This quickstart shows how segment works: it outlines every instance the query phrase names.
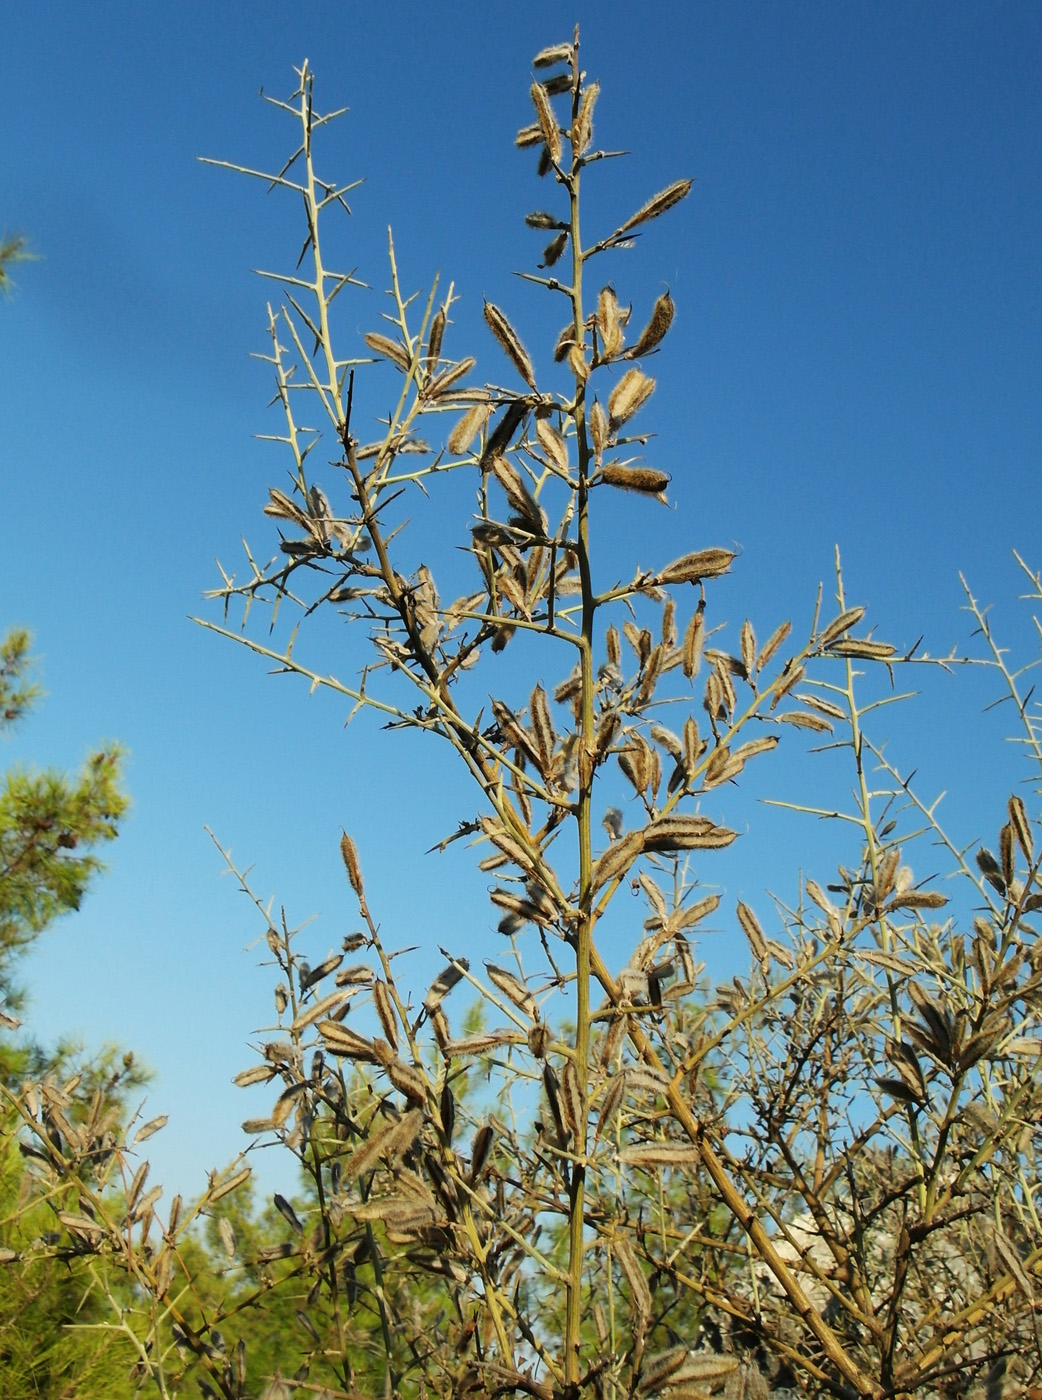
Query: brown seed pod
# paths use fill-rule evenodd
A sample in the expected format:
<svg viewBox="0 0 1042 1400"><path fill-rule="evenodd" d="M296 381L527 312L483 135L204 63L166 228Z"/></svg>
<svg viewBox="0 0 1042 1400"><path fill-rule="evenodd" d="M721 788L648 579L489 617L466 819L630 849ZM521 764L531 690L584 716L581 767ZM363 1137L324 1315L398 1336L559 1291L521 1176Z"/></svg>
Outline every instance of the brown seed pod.
<svg viewBox="0 0 1042 1400"><path fill-rule="evenodd" d="M487 323L520 375L534 391L536 387L534 372L531 362L517 334L502 311L494 305L485 301L484 306L484 315Z"/></svg>
<svg viewBox="0 0 1042 1400"><path fill-rule="evenodd" d="M566 475L568 471L569 459L567 446L563 437L546 419L538 418L536 422L536 435L549 460L560 474Z"/></svg>
<svg viewBox="0 0 1042 1400"><path fill-rule="evenodd" d="M584 91L579 111L572 127L571 140L573 156L582 156L591 145L593 130L593 109L599 93L599 84L593 81Z"/></svg>
<svg viewBox="0 0 1042 1400"><path fill-rule="evenodd" d="M560 363L564 361L575 344L574 324L570 323L563 328L556 341L553 356L555 363Z"/></svg>
<svg viewBox="0 0 1042 1400"><path fill-rule="evenodd" d="M616 385L609 398L609 415L612 432L633 417L654 391L655 381L636 367L628 371Z"/></svg>
<svg viewBox="0 0 1042 1400"><path fill-rule="evenodd" d="M435 400L443 396L462 378L469 374L476 364L476 360L472 357L467 357L456 365L443 370L427 385L424 396L429 400Z"/></svg>
<svg viewBox="0 0 1042 1400"><path fill-rule="evenodd" d="M448 450L454 455L461 455L469 449L475 436L482 430L491 412L491 405L487 403L478 403L473 405L455 427L448 439Z"/></svg>
<svg viewBox="0 0 1042 1400"><path fill-rule="evenodd" d="M606 286L599 294L596 316L596 324L601 343L601 358L607 361L620 353L623 343L622 321L616 293L612 287Z"/></svg>
<svg viewBox="0 0 1042 1400"><path fill-rule="evenodd" d="M600 478L605 484L642 494L652 495L665 502L665 492L671 479L670 475L654 468L625 466L618 463L607 463L601 468Z"/></svg>
<svg viewBox="0 0 1042 1400"><path fill-rule="evenodd" d="M623 234L642 224L660 216L686 197L693 185L693 180L687 179L675 182L654 196L623 224L617 229L617 234Z"/></svg>
<svg viewBox="0 0 1042 1400"><path fill-rule="evenodd" d="M432 319L429 333L426 364L427 373L430 377L435 374L440 356L443 337L447 319L445 310L441 307Z"/></svg>
<svg viewBox="0 0 1042 1400"><path fill-rule="evenodd" d="M543 252L543 259L539 266L543 268L553 267L559 260L567 245L569 235L566 231L558 234L545 248Z"/></svg>
<svg viewBox="0 0 1042 1400"><path fill-rule="evenodd" d="M658 573L656 581L661 584L669 584L689 582L694 583L706 578L717 577L727 573L735 557L734 552L721 548L712 548L685 555L672 562Z"/></svg>
<svg viewBox="0 0 1042 1400"><path fill-rule="evenodd" d="M532 66L536 68L550 67L560 62L572 62L574 50L572 45L566 43L547 47L540 51L532 61Z"/></svg>
<svg viewBox="0 0 1042 1400"><path fill-rule="evenodd" d="M389 360L404 373L408 373L411 367L411 356L400 344L378 333L365 333L364 338L366 345L377 354Z"/></svg>
<svg viewBox="0 0 1042 1400"><path fill-rule="evenodd" d="M524 148L540 144L543 140L541 125L537 122L520 129L515 138L515 145L520 148Z"/></svg>
<svg viewBox="0 0 1042 1400"><path fill-rule="evenodd" d="M552 163L556 165L560 163L561 149L560 131L555 119L546 88L542 83L533 83L530 93L537 115L537 120L546 151Z"/></svg>
<svg viewBox="0 0 1042 1400"><path fill-rule="evenodd" d="M668 291L657 299L651 317L634 346L626 352L626 358L638 358L648 353L659 345L669 330L675 313L675 306Z"/></svg>
<svg viewBox="0 0 1042 1400"><path fill-rule="evenodd" d="M341 853L352 889L360 902L364 899L364 890L361 871L356 848L352 839L345 831L341 838L340 847Z"/></svg>

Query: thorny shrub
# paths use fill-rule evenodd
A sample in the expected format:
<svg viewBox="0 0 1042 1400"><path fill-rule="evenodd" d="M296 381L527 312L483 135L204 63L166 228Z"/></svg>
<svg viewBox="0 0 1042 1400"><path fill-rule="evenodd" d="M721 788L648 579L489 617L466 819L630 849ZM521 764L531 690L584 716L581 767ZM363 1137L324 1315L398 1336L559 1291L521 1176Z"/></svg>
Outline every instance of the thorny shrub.
<svg viewBox="0 0 1042 1400"><path fill-rule="evenodd" d="M363 929L315 967L258 900L278 978L275 1029L238 1083L271 1085L271 1113L244 1126L257 1141L282 1141L310 1183L300 1203L276 1197L285 1237L244 1258L226 1219L220 1234L241 1284L206 1307L183 1257L193 1218L214 1218L250 1169L239 1164L160 1220L142 1168L127 1167L128 1140L67 1123L58 1086L14 1094L35 1191L54 1193L59 1244L131 1274L137 1303L119 1300L118 1323L137 1346L139 1374L172 1396L192 1363L205 1394L254 1394L238 1320L288 1293L296 1302L300 1341L264 1394L597 1397L762 1397L772 1390L845 1396L958 1396L1038 1386L1042 1363L1036 1311L1042 1244L1037 1208L1041 967L1031 917L1042 905L1034 816L1012 795L993 850L961 851L865 730L865 672L930 662L873 637L836 574L836 603L800 642L784 622L761 641L747 620L727 647L708 609L713 580L730 570L734 552L701 540L686 555L607 583L619 562L596 554L598 500L614 490L664 500L670 477L642 459L652 356L666 339L675 309L667 292L635 322L610 283L589 291L592 267L686 197L691 181L675 181L605 234L582 231L580 192L588 167L610 155L593 142L598 87L581 73L577 37L535 56L531 121L517 136L555 186L554 208L526 218L549 239L530 284L560 299L567 321L539 372L504 310L486 302L485 319L519 388L470 385L475 359L451 356L450 295L406 296L391 247L391 314L360 346L342 343L332 304L355 280L325 267L321 230L348 190L316 175L312 142L322 128L307 64L285 109L301 129L293 157L267 180L305 204L305 267L282 279L285 303L269 312L273 369L293 478L265 507L281 531L277 559L215 590L225 603L341 612L357 650L357 678L340 679L301 659L302 638L284 649L207 621L285 670L449 746L474 783L480 810L454 834L475 840L508 951L476 969L457 951L422 997L411 994L369 908L356 842L345 834L341 851ZM806 877L777 937L740 901L732 918L751 948L751 972L712 991L696 958L700 925L729 918L712 886L713 851L735 842L734 795L744 770L798 729L846 753L853 780L854 857L831 881ZM464 473L477 501L470 523L438 520L446 560L411 558L404 511L436 506L441 478ZM1039 711L970 597L986 656L1015 706L1029 760L1042 766ZM398 372L399 397L376 442L355 434L364 365L376 357ZM497 670L507 694L482 691L483 662L522 633L559 680L549 691ZM597 932L614 897L633 888L647 904L624 966L608 965ZM917 885L905 860L912 841L927 838L948 855L952 882ZM313 471L318 441L300 405L324 412L337 453L327 472ZM455 576L461 544L473 574L469 591L445 603L436 579ZM463 1023L449 1009L477 996L485 1012ZM105 1193L117 1163L126 1194Z"/></svg>

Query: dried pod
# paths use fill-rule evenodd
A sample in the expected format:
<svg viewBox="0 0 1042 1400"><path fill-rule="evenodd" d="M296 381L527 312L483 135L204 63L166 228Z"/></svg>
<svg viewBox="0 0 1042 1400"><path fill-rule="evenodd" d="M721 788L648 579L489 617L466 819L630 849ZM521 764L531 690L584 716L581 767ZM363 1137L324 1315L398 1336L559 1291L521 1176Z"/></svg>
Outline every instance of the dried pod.
<svg viewBox="0 0 1042 1400"><path fill-rule="evenodd" d="M429 990L424 1000L424 1008L429 1014L439 1007L444 998L459 982L469 967L469 961L465 958L458 958L443 969L431 985Z"/></svg>
<svg viewBox="0 0 1042 1400"><path fill-rule="evenodd" d="M538 265L543 268L548 268L553 266L557 263L567 247L569 233L565 231L558 234L544 247L542 262Z"/></svg>
<svg viewBox="0 0 1042 1400"><path fill-rule="evenodd" d="M667 290L655 303L650 320L641 333L636 343L627 352L627 358L638 358L648 353L659 345L667 333L673 321L675 309L671 296Z"/></svg>
<svg viewBox="0 0 1042 1400"><path fill-rule="evenodd" d="M791 624L788 620L777 627L765 643L756 660L754 670L760 670L767 665L787 638L791 631Z"/></svg>
<svg viewBox="0 0 1042 1400"><path fill-rule="evenodd" d="M545 148L553 165L559 164L561 155L561 144L560 131L553 113L546 87L540 83L536 83L531 86L530 94L536 110L538 124Z"/></svg>
<svg viewBox="0 0 1042 1400"><path fill-rule="evenodd" d="M573 323L568 323L562 330L557 339L553 353L554 363L560 363L565 360L576 343Z"/></svg>
<svg viewBox="0 0 1042 1400"><path fill-rule="evenodd" d="M827 646L828 654L851 658L885 661L895 655L896 649L893 645L869 639L840 638Z"/></svg>
<svg viewBox="0 0 1042 1400"><path fill-rule="evenodd" d="M770 961L766 940L761 926L753 910L742 901L738 901L736 910L738 921L745 934L762 973L766 976L769 969Z"/></svg>
<svg viewBox="0 0 1042 1400"><path fill-rule="evenodd" d="M572 62L574 50L572 45L567 43L547 47L540 51L532 61L532 67L540 68L553 66L560 62Z"/></svg>
<svg viewBox="0 0 1042 1400"><path fill-rule="evenodd" d="M340 847L341 853L352 889L360 902L364 900L364 890L361 872L356 849L352 838L344 831L341 838Z"/></svg>
<svg viewBox="0 0 1042 1400"><path fill-rule="evenodd" d="M692 583L699 582L703 579L717 577L727 573L735 557L734 552L721 548L709 548L682 556L658 572L656 579L659 584Z"/></svg>
<svg viewBox="0 0 1042 1400"><path fill-rule="evenodd" d="M835 618L824 630L818 638L819 645L824 647L835 641L847 630L858 623L866 611L864 607L858 607L846 610Z"/></svg>
<svg viewBox="0 0 1042 1400"><path fill-rule="evenodd" d="M600 479L606 484L642 494L652 495L665 502L665 492L671 479L667 473L652 468L627 466L616 463L607 463L600 469Z"/></svg>
<svg viewBox="0 0 1042 1400"><path fill-rule="evenodd" d="M441 348L447 319L445 310L441 307L432 319L429 331L426 364L427 374L432 377L436 372L441 352Z"/></svg>
<svg viewBox="0 0 1042 1400"><path fill-rule="evenodd" d="M609 399L609 415L612 432L631 418L647 400L654 391L655 381L637 368L631 368L614 387Z"/></svg>
<svg viewBox="0 0 1042 1400"><path fill-rule="evenodd" d="M455 455L461 455L469 449L475 437L484 427L491 412L491 405L487 403L478 403L473 405L455 427L448 439L448 450Z"/></svg>
<svg viewBox="0 0 1042 1400"><path fill-rule="evenodd" d="M540 123L534 123L520 129L515 138L515 145L520 148L530 147L542 143L543 139Z"/></svg>
<svg viewBox="0 0 1042 1400"><path fill-rule="evenodd" d="M687 179L675 182L654 196L623 224L616 231L617 235L621 235L644 223L660 216L685 198L692 188L693 180Z"/></svg>
<svg viewBox="0 0 1042 1400"><path fill-rule="evenodd" d="M608 420L603 407L598 400L595 400L590 410L588 420L590 432L594 447L596 460L600 463L603 452L609 441L610 435Z"/></svg>
<svg viewBox="0 0 1042 1400"><path fill-rule="evenodd" d="M578 113L572 126L571 135L571 143L574 156L582 156L591 145L593 129L593 109L599 93L599 84L593 81L585 88Z"/></svg>
<svg viewBox="0 0 1042 1400"><path fill-rule="evenodd" d="M644 845L647 850L665 852L690 849L715 849L728 846L736 839L737 833L729 829L717 826L708 818L700 816L671 816L659 818L644 829Z"/></svg>
<svg viewBox="0 0 1042 1400"><path fill-rule="evenodd" d="M472 356L461 361L456 365L442 370L425 388L424 395L428 400L436 400L444 395L474 368L476 361Z"/></svg>
<svg viewBox="0 0 1042 1400"><path fill-rule="evenodd" d="M1024 802L1018 795L1012 795L1009 800L1008 811L1011 825L1025 858L1028 862L1032 862L1033 842L1030 823Z"/></svg>
<svg viewBox="0 0 1042 1400"><path fill-rule="evenodd" d="M536 418L536 435L549 460L559 473L567 475L569 463L568 450L564 439L558 431L544 418Z"/></svg>
<svg viewBox="0 0 1042 1400"><path fill-rule="evenodd" d="M493 304L486 301L484 305L484 315L487 323L520 375L534 391L536 387L534 372L531 361L518 336L502 311Z"/></svg>
<svg viewBox="0 0 1042 1400"><path fill-rule="evenodd" d="M697 674L700 667L705 637L704 615L705 611L705 600L701 599L686 628L682 650L682 668L685 676L690 680Z"/></svg>
<svg viewBox="0 0 1042 1400"><path fill-rule="evenodd" d="M594 864L591 874L591 890L595 892L610 881L624 875L644 848L644 832L638 829L630 832L612 844Z"/></svg>
<svg viewBox="0 0 1042 1400"><path fill-rule="evenodd" d="M404 373L408 373L412 365L412 358L408 351L398 343L378 333L365 333L364 338L366 345L377 354L389 360Z"/></svg>
<svg viewBox="0 0 1042 1400"><path fill-rule="evenodd" d="M543 211L535 211L525 216L525 224L531 228L541 230L567 231L568 225L549 212Z"/></svg>
<svg viewBox="0 0 1042 1400"><path fill-rule="evenodd" d="M622 320L616 294L612 287L607 286L599 293L596 315L596 323L601 345L601 359L610 360L621 351L623 343Z"/></svg>

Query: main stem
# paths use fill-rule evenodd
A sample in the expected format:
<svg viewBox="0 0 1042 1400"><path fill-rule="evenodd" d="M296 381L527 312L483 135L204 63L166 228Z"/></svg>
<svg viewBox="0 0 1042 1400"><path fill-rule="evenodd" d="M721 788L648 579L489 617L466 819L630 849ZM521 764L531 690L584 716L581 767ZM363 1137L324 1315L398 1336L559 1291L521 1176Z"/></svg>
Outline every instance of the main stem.
<svg viewBox="0 0 1042 1400"><path fill-rule="evenodd" d="M576 941L576 1010L575 1063L581 1106L569 1191L569 1248L564 1367L566 1387L574 1396L581 1379L581 1300L584 1242L584 1213L590 1032L590 971L592 928L592 794L594 770L594 707L593 632L595 601L590 568L588 485L590 454L585 411L585 376L576 365L573 417L578 457L578 564L582 594L581 642L580 647L581 697L578 798L576 806L579 852L579 896ZM581 161L573 148L571 169L565 182L569 197L574 341L581 356L584 339L584 320L582 296L582 248L579 212L579 181ZM577 33L572 111L573 127L581 99Z"/></svg>

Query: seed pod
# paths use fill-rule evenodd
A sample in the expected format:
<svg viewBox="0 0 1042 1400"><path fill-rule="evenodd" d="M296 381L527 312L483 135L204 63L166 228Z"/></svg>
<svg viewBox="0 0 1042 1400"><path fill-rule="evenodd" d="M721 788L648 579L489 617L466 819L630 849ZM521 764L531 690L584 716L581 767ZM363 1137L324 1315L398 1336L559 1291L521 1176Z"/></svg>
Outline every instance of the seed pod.
<svg viewBox="0 0 1042 1400"><path fill-rule="evenodd" d="M574 325L570 323L563 328L556 341L553 356L555 363L561 363L566 359L575 343Z"/></svg>
<svg viewBox="0 0 1042 1400"><path fill-rule="evenodd" d="M469 1176L469 1183L472 1187L480 1177L487 1163L494 1140L494 1131L490 1124L486 1124L479 1129L474 1138L471 1153L471 1168Z"/></svg>
<svg viewBox="0 0 1042 1400"><path fill-rule="evenodd" d="M547 47L540 51L532 61L533 67L538 68L549 67L564 61L571 62L573 54L573 46L567 43Z"/></svg>
<svg viewBox="0 0 1042 1400"><path fill-rule="evenodd" d="M525 1015L534 1020L538 1017L537 1005L534 997L525 985L511 973L486 961L486 971L493 984L509 998Z"/></svg>
<svg viewBox="0 0 1042 1400"><path fill-rule="evenodd" d="M569 236L567 232L561 232L544 248L542 262L538 265L543 268L553 267L559 260L566 248Z"/></svg>
<svg viewBox="0 0 1042 1400"><path fill-rule="evenodd" d="M520 129L515 138L515 145L520 148L530 147L541 143L543 139L541 127L537 122Z"/></svg>
<svg viewBox="0 0 1042 1400"><path fill-rule="evenodd" d="M589 417L589 428L594 447L596 460L599 466L604 449L608 443L610 435L608 421L603 407L599 401L595 400L590 410Z"/></svg>
<svg viewBox="0 0 1042 1400"><path fill-rule="evenodd" d="M658 346L664 338L670 328L675 312L674 304L668 291L657 299L651 317L634 346L627 351L627 358L639 358Z"/></svg>
<svg viewBox="0 0 1042 1400"><path fill-rule="evenodd" d="M717 826L708 818L697 816L672 816L660 818L652 823L644 830L644 849L665 852L690 849L716 849L728 846L736 839L737 833L729 829Z"/></svg>
<svg viewBox="0 0 1042 1400"><path fill-rule="evenodd" d="M476 364L476 360L472 357L467 357L457 365L442 370L433 381L428 384L425 390L425 398L433 401L443 396L462 378L469 374Z"/></svg>
<svg viewBox="0 0 1042 1400"><path fill-rule="evenodd" d="M644 833L640 830L635 830L628 833L619 840L611 844L594 865L591 874L591 889L594 893L604 885L627 871L644 847Z"/></svg>
<svg viewBox="0 0 1042 1400"><path fill-rule="evenodd" d="M567 231L568 225L563 223L551 213L544 211L534 211L525 216L525 223L529 228L544 230Z"/></svg>
<svg viewBox="0 0 1042 1400"><path fill-rule="evenodd" d="M624 234L630 230L661 215L685 198L692 188L693 180L687 179L675 182L654 196L623 224L616 231L617 235Z"/></svg>
<svg viewBox="0 0 1042 1400"><path fill-rule="evenodd" d="M869 660L887 660L895 655L896 649L893 645L869 639L842 638L831 643L827 649L830 655Z"/></svg>
<svg viewBox="0 0 1042 1400"><path fill-rule="evenodd" d="M341 853L352 889L360 902L364 900L364 888L356 849L352 839L345 831L341 838L340 847Z"/></svg>
<svg viewBox="0 0 1042 1400"><path fill-rule="evenodd" d="M560 434L546 419L536 418L536 435L548 458L555 468L563 475L567 474L569 462L568 451L564 438Z"/></svg>
<svg viewBox="0 0 1042 1400"><path fill-rule="evenodd" d="M614 463L607 463L601 468L600 479L606 484L642 494L652 495L665 502L665 492L671 479L667 473L649 467L632 467Z"/></svg>
<svg viewBox="0 0 1042 1400"><path fill-rule="evenodd" d="M1032 861L1033 842L1030 823L1024 802L1018 795L1012 795L1009 800L1008 809L1010 824L1027 861Z"/></svg>
<svg viewBox="0 0 1042 1400"><path fill-rule="evenodd" d="M551 161L556 165L560 163L561 149L560 133L546 89L542 84L536 83L531 86L530 94L536 110L538 124L545 148Z"/></svg>
<svg viewBox="0 0 1042 1400"><path fill-rule="evenodd" d="M208 1204L212 1204L229 1194L247 1181L252 1174L252 1167L246 1167L237 1172L209 1191L207 1198Z"/></svg>
<svg viewBox="0 0 1042 1400"><path fill-rule="evenodd" d="M632 1301L641 1319L646 1319L651 1311L651 1296L646 1281L630 1245L624 1237L619 1237L613 1243L613 1251L628 1285ZM645 1157L639 1164L643 1165L649 1159ZM634 1149L623 1150L632 1154ZM631 1156L625 1160L632 1160Z"/></svg>
<svg viewBox="0 0 1042 1400"><path fill-rule="evenodd" d="M520 375L534 391L536 387L534 372L531 362L517 334L502 311L493 304L486 301L484 305L484 315L487 323Z"/></svg>
<svg viewBox="0 0 1042 1400"><path fill-rule="evenodd" d="M483 429L491 412L491 405L487 403L478 403L473 405L455 427L448 439L448 450L454 455L461 455L469 449L475 436Z"/></svg>
<svg viewBox="0 0 1042 1400"><path fill-rule="evenodd" d="M859 622L866 611L864 607L857 607L845 611L836 617L824 630L818 638L819 645L823 647L827 646L838 638L847 630Z"/></svg>
<svg viewBox="0 0 1042 1400"><path fill-rule="evenodd" d="M756 638L751 622L747 619L742 625L740 642L742 662L747 677L752 675L755 666L756 646Z"/></svg>
<svg viewBox="0 0 1042 1400"><path fill-rule="evenodd" d="M791 631L791 622L785 621L776 628L764 645L756 661L754 669L761 670L766 666L786 639Z"/></svg>
<svg viewBox="0 0 1042 1400"><path fill-rule="evenodd" d="M432 320L429 332L426 365L427 373L430 377L435 374L440 356L443 337L446 324L446 313L443 307L435 315Z"/></svg>
<svg viewBox="0 0 1042 1400"><path fill-rule="evenodd" d="M682 556L668 565L658 573L656 581L661 584L669 584L689 582L694 583L699 582L703 579L717 577L727 573L735 557L734 552L721 548L710 548Z"/></svg>
<svg viewBox="0 0 1042 1400"><path fill-rule="evenodd" d="M696 675L700 667L705 637L704 617L705 609L705 600L701 599L686 628L682 651L682 668L685 676L690 680Z"/></svg>
<svg viewBox="0 0 1042 1400"><path fill-rule="evenodd" d="M759 964L761 972L766 976L770 965L770 959L763 930L753 910L741 901L738 901L736 911L738 920L748 940L754 956Z"/></svg>
<svg viewBox="0 0 1042 1400"><path fill-rule="evenodd" d="M459 982L469 967L469 961L465 958L459 958L442 970L432 984L424 1000L424 1008L429 1014L439 1007L444 998Z"/></svg>
<svg viewBox="0 0 1042 1400"><path fill-rule="evenodd" d="M630 419L647 400L654 391L655 381L636 367L628 371L616 385L609 398L609 415L612 431Z"/></svg>
<svg viewBox="0 0 1042 1400"><path fill-rule="evenodd" d="M393 1003L387 984L378 978L373 984L373 1002L385 1036L392 1048L397 1050L397 1022Z"/></svg>
<svg viewBox="0 0 1042 1400"><path fill-rule="evenodd" d="M622 324L618 302L613 288L606 286L599 294L596 316L596 324L601 343L601 357L605 360L611 359L620 352L623 344Z"/></svg>
<svg viewBox="0 0 1042 1400"><path fill-rule="evenodd" d="M591 145L593 129L593 108L599 94L599 84L593 81L584 91L578 114L572 126L571 141L573 156L582 156Z"/></svg>
<svg viewBox="0 0 1042 1400"><path fill-rule="evenodd" d="M365 333L364 338L366 345L377 354L389 360L404 373L408 373L411 367L411 356L401 345L385 336L377 333Z"/></svg>

